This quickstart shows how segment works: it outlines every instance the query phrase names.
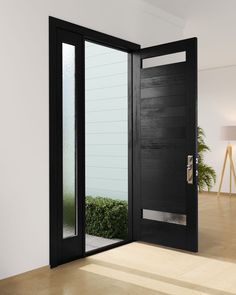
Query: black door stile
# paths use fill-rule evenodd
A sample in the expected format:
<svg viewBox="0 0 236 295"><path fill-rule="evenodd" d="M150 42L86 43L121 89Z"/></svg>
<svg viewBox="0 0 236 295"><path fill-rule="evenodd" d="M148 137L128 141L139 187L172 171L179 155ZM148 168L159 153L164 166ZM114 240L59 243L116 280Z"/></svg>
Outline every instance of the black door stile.
<svg viewBox="0 0 236 295"><path fill-rule="evenodd" d="M140 138L140 83L140 70L141 66L140 51L138 51L133 53L133 196L134 194L133 203L133 240L141 240L140 234L141 212L141 164L140 157L141 153Z"/></svg>
<svg viewBox="0 0 236 295"><path fill-rule="evenodd" d="M83 55L84 53L82 36L71 32L64 31L64 30L51 25L50 30L50 120L50 246L50 264L52 267L57 265L83 256L83 220L83 207L84 185L84 119L83 115L84 101L84 96ZM78 224L76 224L77 233L74 237L63 238L63 164L62 160L63 156L62 143L62 124L63 120L62 116L63 112L62 105L62 43L70 44L75 46L75 110L76 116L75 120L76 148L77 152L76 175L76 209L78 213Z"/></svg>
<svg viewBox="0 0 236 295"><path fill-rule="evenodd" d="M134 175L136 190L134 201L134 239L192 251L198 251L198 221L196 161L197 155L197 42L196 38L189 39L142 49L134 54L134 98L135 102L134 109ZM143 59L161 56L180 52L186 52L186 60L184 61L143 68ZM193 155L193 184L187 183L187 155Z"/></svg>

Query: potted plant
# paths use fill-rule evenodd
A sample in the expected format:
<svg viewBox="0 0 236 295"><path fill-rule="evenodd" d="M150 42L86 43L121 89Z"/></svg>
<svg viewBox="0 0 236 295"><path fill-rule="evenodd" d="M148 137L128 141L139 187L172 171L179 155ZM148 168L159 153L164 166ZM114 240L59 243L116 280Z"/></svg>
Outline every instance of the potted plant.
<svg viewBox="0 0 236 295"><path fill-rule="evenodd" d="M209 191L216 182L216 173L214 169L205 163L204 162L204 153L210 151L210 148L206 145L205 140L205 134L202 128L198 127L198 177L198 186L199 192L204 191L202 190L207 189Z"/></svg>

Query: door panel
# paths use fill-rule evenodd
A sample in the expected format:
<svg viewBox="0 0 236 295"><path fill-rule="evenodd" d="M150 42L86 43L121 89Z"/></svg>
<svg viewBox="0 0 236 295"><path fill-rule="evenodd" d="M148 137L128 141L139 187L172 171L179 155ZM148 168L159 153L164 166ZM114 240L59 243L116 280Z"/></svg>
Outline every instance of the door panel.
<svg viewBox="0 0 236 295"><path fill-rule="evenodd" d="M57 28L52 26L50 35L50 97L50 246L50 263L51 267L83 256L84 251L83 247L84 231L83 227L84 217L83 205L84 199L84 102L83 97L84 93L83 82L83 40L80 35Z"/></svg>
<svg viewBox="0 0 236 295"><path fill-rule="evenodd" d="M135 132L139 143L136 148L136 163L137 167L135 179L140 180L140 192L134 200L135 238L144 241L193 251L197 251L197 206L196 151L196 132L197 128L196 103L197 68L196 39L189 39L140 50L140 55L136 54L136 71L140 66L140 81L134 81L135 88L140 87L140 93L134 92L138 101L135 110L139 118ZM147 58L167 55L176 52L186 52L186 61L158 66L153 66L142 68L142 61ZM187 176L187 155L193 155L193 184L188 184L186 180Z"/></svg>

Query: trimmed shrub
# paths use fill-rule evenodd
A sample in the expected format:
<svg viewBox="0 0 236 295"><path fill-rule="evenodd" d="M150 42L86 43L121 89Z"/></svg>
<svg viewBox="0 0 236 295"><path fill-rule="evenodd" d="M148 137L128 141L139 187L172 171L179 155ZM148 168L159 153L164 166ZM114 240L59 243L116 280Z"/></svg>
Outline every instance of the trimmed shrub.
<svg viewBox="0 0 236 295"><path fill-rule="evenodd" d="M114 200L110 198L102 197L97 197L87 196L86 199L86 233L88 234L106 238L127 239L128 231L128 202L121 200ZM74 203L73 199L68 196L64 198L64 222L69 226L74 224L74 218L75 214L74 207Z"/></svg>
<svg viewBox="0 0 236 295"><path fill-rule="evenodd" d="M89 234L106 238L110 238L125 239L127 238L128 230L128 205L127 201L115 200L110 198L86 196L86 233Z"/></svg>

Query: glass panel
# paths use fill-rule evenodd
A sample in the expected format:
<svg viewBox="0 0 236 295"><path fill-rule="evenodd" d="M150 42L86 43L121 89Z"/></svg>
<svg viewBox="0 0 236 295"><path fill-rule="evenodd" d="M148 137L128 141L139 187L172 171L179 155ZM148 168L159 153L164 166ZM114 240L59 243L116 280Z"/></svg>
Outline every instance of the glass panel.
<svg viewBox="0 0 236 295"><path fill-rule="evenodd" d="M128 223L128 112L128 54L124 52L89 42L85 42L85 94L86 118L85 122L86 126L86 251L92 250L102 247L127 239Z"/></svg>
<svg viewBox="0 0 236 295"><path fill-rule="evenodd" d="M63 43L62 45L63 73L63 238L64 238L76 235L76 202L75 179L75 46Z"/></svg>
<svg viewBox="0 0 236 295"><path fill-rule="evenodd" d="M172 213L160 211L151 210L147 209L143 209L142 211L143 213L143 219L153 220L158 221L164 222L177 224L186 226L187 222L187 220L186 215L182 214Z"/></svg>
<svg viewBox="0 0 236 295"><path fill-rule="evenodd" d="M186 52L184 51L182 52L181 52L170 54L160 56L156 56L151 58L147 58L142 60L142 68L146 68L158 66L170 64L181 62L185 62L186 60Z"/></svg>

